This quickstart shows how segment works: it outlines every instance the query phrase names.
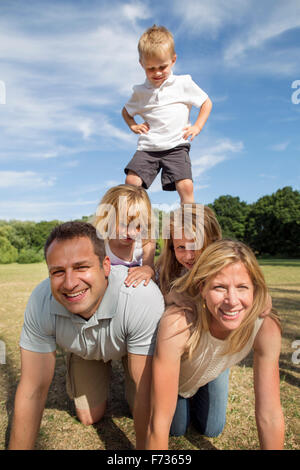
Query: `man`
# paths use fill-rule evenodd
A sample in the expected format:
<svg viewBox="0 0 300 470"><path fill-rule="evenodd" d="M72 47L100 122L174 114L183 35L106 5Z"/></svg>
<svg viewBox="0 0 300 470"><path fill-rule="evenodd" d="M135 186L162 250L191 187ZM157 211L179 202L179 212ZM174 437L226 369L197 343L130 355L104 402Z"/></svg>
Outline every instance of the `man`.
<svg viewBox="0 0 300 470"><path fill-rule="evenodd" d="M33 449L37 436L49 388L54 374L56 344L68 352L67 390L74 400L78 419L85 424L92 424L100 420L104 414L106 407L110 361L128 357L129 386L127 392L127 398L132 409L136 434L136 445L138 449L144 448L149 417L151 373L151 361L154 348L157 325L164 309L163 298L158 288L152 281L146 286L140 285L136 288L124 286L124 281L127 276L127 268L120 266L110 267L110 260L106 255L103 241L99 239L93 226L82 222L67 222L54 228L45 245L45 256L50 276L35 288L28 302L20 341L21 351L21 378L16 393L14 415L9 449Z"/></svg>

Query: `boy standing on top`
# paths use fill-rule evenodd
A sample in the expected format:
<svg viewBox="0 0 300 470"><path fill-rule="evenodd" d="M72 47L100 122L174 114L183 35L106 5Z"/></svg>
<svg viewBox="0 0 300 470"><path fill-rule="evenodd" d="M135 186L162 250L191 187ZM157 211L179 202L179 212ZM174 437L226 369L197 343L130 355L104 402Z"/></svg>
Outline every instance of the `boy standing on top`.
<svg viewBox="0 0 300 470"><path fill-rule="evenodd" d="M146 73L146 81L142 84L133 87L133 94L122 110L122 115L125 121L133 132L139 135L137 151L124 170L126 174L126 183L143 187L148 189L161 169L162 173L161 178L163 190L170 191L177 190L182 203L194 203L193 185L190 159L189 154L190 145L188 138L192 141L200 132L205 124L211 111L212 103L207 94L194 83L190 75L173 75L172 69L176 61L173 36L165 27L153 25L141 37L138 44L139 60ZM192 105L201 109L193 126L189 121L189 116ZM135 114L141 116L144 122L139 125L134 118Z"/></svg>

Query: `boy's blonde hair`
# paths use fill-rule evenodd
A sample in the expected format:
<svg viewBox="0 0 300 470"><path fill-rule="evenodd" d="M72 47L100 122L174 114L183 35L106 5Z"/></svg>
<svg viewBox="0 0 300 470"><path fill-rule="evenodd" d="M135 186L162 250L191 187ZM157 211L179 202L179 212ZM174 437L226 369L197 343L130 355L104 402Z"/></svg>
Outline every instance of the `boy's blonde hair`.
<svg viewBox="0 0 300 470"><path fill-rule="evenodd" d="M206 284L213 279L222 269L231 264L239 262L243 263L248 272L254 287L253 305L239 327L235 330L231 331L228 337L228 348L225 354L232 354L243 349L252 334L254 323L259 316L266 308L268 297L268 291L264 277L255 256L250 248L243 243L227 239L223 239L215 242L206 248L200 256L191 271L177 280L173 284L173 289L177 292L182 293L187 300L189 305L193 303L196 314L192 327L192 332L187 344L187 350L189 358L199 343L202 331L209 331L211 316L201 295L200 290L205 291ZM276 311L273 309L270 315L279 325L279 318Z"/></svg>
<svg viewBox="0 0 300 470"><path fill-rule="evenodd" d="M174 39L172 33L163 26L158 26L154 25L146 30L141 37L138 44L138 48L139 56L140 60L144 58L156 57L160 57L169 52L171 59L175 54L175 50Z"/></svg>
<svg viewBox="0 0 300 470"><path fill-rule="evenodd" d="M92 218L91 222L96 228L99 237L105 239L117 238L117 229L120 223L128 225L131 223L133 227L140 227L141 238L146 240L150 239L152 215L152 209L150 200L147 193L142 187L126 184L122 184L111 188L106 192L99 204L96 213Z"/></svg>
<svg viewBox="0 0 300 470"><path fill-rule="evenodd" d="M175 238L183 238L180 235L180 228L184 226L184 233L181 234L186 238L195 240L195 244L199 252L215 241L222 238L222 234L220 226L212 209L196 203L184 204L178 209L170 213L170 232L169 237L164 239L162 252L156 262L156 268L159 274L159 284L163 295L167 295L170 290L172 282L176 279L181 276L183 267L177 260L175 254L173 240ZM179 227L179 236L176 236L176 232ZM189 229L186 232L185 228ZM201 215L199 218L199 212Z"/></svg>

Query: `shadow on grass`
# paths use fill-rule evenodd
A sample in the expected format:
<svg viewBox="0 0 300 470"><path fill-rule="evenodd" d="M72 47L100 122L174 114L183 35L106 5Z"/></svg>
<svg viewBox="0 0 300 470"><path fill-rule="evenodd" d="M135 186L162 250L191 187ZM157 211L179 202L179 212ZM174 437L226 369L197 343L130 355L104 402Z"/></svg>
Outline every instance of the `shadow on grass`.
<svg viewBox="0 0 300 470"><path fill-rule="evenodd" d="M99 449L102 448L106 450L129 450L134 448L132 444L126 435L113 420L126 416L128 419L128 427L134 426L131 422L129 408L124 397L123 376L122 365L113 363L112 368L112 373L110 391L106 413L102 419L97 423L93 425L99 436ZM77 419L74 403L68 396L66 390L66 371L64 354L60 352L57 356L55 374L49 390L46 406L47 409L55 409L65 411L72 417Z"/></svg>
<svg viewBox="0 0 300 470"><path fill-rule="evenodd" d="M123 390L123 376L116 371L114 372L112 378L111 394L108 403L107 411L103 419L94 426L99 436L99 449L103 448L107 450L124 450L133 449L133 445L122 430L114 423L114 418L127 417L128 427L133 430L133 424L129 414L129 408L125 400ZM76 418L75 408L73 402L67 395L65 383L66 370L64 357L63 353L57 352L57 358L56 362L55 373L49 390L45 409L52 409L64 411L74 418ZM18 383L17 369L9 357L9 351L6 359L5 370L1 384L6 400L6 410L8 419L8 423L5 435L5 448L8 448L12 423L15 395ZM43 446L39 443L39 437L38 436L35 447L38 450L42 450Z"/></svg>
<svg viewBox="0 0 300 470"><path fill-rule="evenodd" d="M281 353L279 363L279 369L280 379L296 387L300 387L299 366L293 364L291 359L292 353ZM253 367L253 352L250 352L247 357L237 364L237 366Z"/></svg>
<svg viewBox="0 0 300 470"><path fill-rule="evenodd" d="M258 261L261 266L270 266L274 267L278 266L283 267L299 267L300 265L300 259L287 259L289 258L283 259L264 259L258 258Z"/></svg>
<svg viewBox="0 0 300 470"><path fill-rule="evenodd" d="M8 446L10 435L11 426L13 415L13 411L15 394L18 382L17 370L10 358L9 350L7 351L4 378L4 382L3 386L5 387L6 403L5 402L8 423L5 435L5 448L9 447Z"/></svg>
<svg viewBox="0 0 300 470"><path fill-rule="evenodd" d="M284 288L282 289L280 288L270 287L270 289L269 289L272 296L272 293L279 293L297 295L299 296L300 294L300 290L293 290ZM299 306L299 302L295 301L295 304L298 304L298 308ZM280 298L276 298L276 300L280 300ZM287 300L289 299L284 298Z"/></svg>
<svg viewBox="0 0 300 470"><path fill-rule="evenodd" d="M195 428L191 424L184 438L185 437L196 449L197 450L218 450L218 448L213 445L210 441L203 436L199 434Z"/></svg>

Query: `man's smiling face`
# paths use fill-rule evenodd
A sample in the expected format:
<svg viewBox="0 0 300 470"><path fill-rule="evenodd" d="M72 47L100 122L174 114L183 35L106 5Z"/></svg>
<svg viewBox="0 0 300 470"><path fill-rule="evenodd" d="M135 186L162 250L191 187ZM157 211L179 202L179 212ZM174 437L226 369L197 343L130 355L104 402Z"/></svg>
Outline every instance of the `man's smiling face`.
<svg viewBox="0 0 300 470"><path fill-rule="evenodd" d="M83 236L61 241L54 240L49 247L47 251L47 262L49 273L52 293L55 299L67 309L71 313L79 315L88 320L96 311L103 297L108 284L107 277L110 271L110 262L107 256L104 260L101 267L99 257L95 254L93 245L91 241L88 237Z"/></svg>

